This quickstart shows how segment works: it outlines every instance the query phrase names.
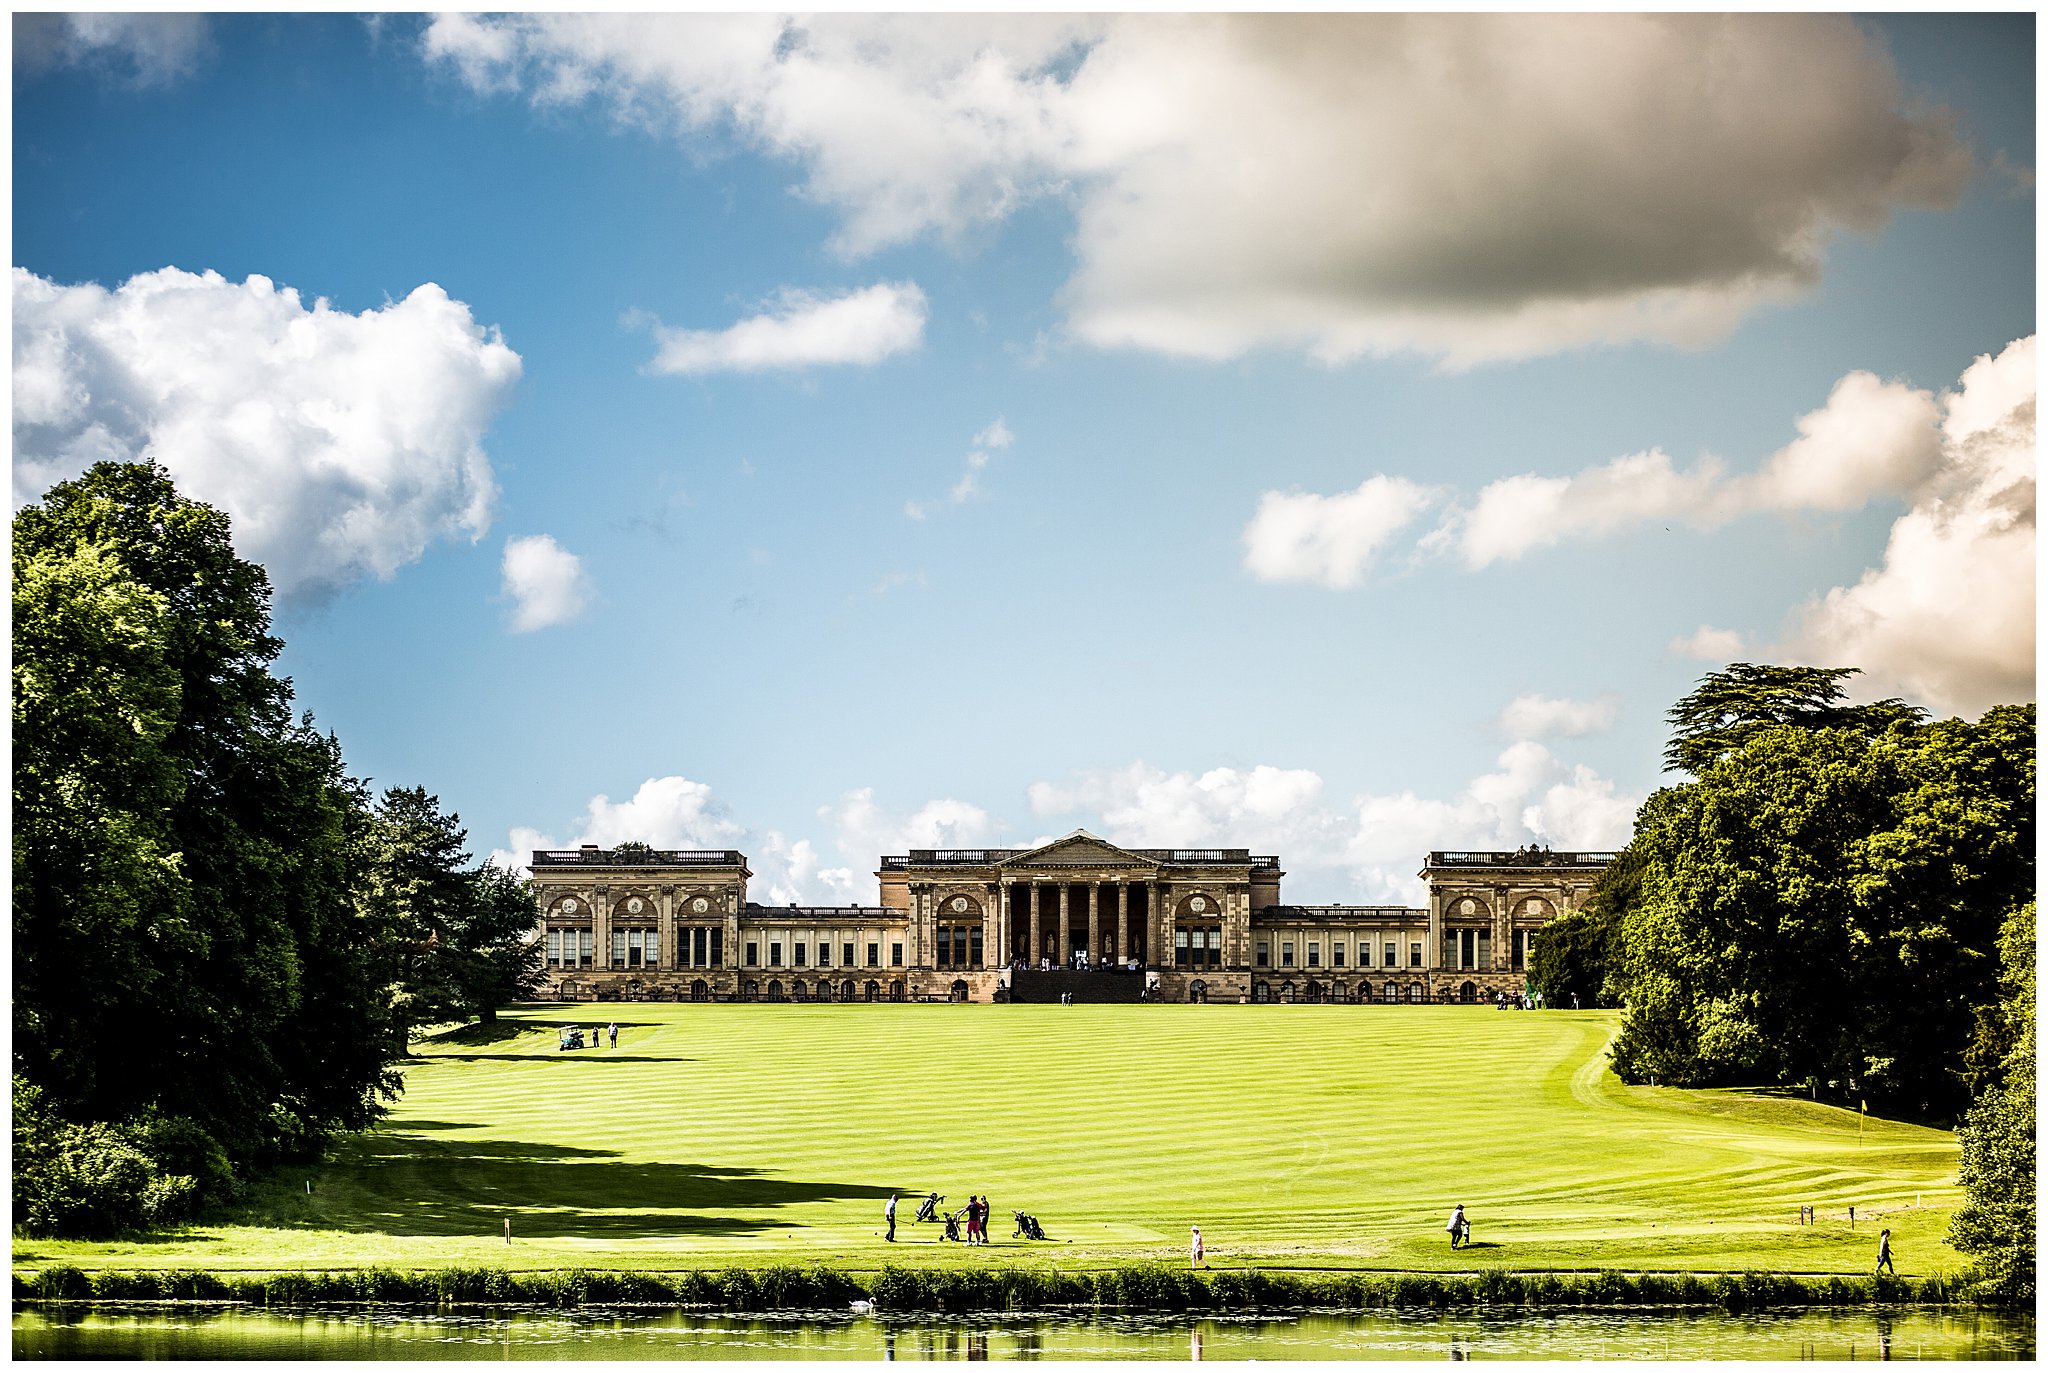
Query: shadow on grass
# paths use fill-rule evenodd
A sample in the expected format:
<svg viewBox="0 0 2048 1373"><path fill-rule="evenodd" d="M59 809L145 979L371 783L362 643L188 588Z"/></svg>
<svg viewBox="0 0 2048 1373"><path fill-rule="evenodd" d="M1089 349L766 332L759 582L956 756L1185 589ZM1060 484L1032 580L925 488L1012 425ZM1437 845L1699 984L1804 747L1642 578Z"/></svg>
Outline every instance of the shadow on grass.
<svg viewBox="0 0 2048 1373"><path fill-rule="evenodd" d="M416 1063L434 1063L525 1062L561 1060L567 1062L642 1063L691 1063L699 1060L684 1056L635 1055L607 1050L557 1051L551 1048L544 1050L537 1048L528 1052L488 1053L454 1053L438 1052L428 1055L413 1054L406 1061Z"/></svg>
<svg viewBox="0 0 2048 1373"><path fill-rule="evenodd" d="M809 1203L870 1199L879 1218L881 1200L897 1190L886 1186L799 1181L761 1176L758 1170L689 1163L622 1161L614 1151L519 1141L451 1141L382 1133L362 1138L354 1157L343 1167L329 1169L319 1210L294 1223L301 1228L422 1237L493 1234L509 1215L515 1237L620 1240L664 1236L734 1236L795 1227L772 1214L779 1208Z"/></svg>

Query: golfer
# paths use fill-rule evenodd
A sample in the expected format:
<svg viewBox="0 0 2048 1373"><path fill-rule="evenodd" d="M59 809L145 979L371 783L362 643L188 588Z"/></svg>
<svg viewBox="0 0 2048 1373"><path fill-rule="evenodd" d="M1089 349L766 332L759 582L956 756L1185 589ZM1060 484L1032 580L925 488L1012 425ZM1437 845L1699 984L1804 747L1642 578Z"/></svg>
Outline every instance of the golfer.
<svg viewBox="0 0 2048 1373"><path fill-rule="evenodd" d="M1466 1238L1470 1226L1466 1220L1462 1203L1454 1207L1445 1227L1450 1236L1451 1248L1456 1249L1462 1240Z"/></svg>
<svg viewBox="0 0 2048 1373"><path fill-rule="evenodd" d="M1206 1267L1204 1256L1204 1245L1200 1230L1197 1226L1191 1226L1190 1254L1191 1258L1191 1268L1199 1268Z"/></svg>
<svg viewBox="0 0 2048 1373"><path fill-rule="evenodd" d="M1890 1249L1889 1228L1880 1230L1876 1265L1873 1271L1882 1271L1895 1275Z"/></svg>
<svg viewBox="0 0 2048 1373"><path fill-rule="evenodd" d="M895 1235L897 1196L892 1193L885 1206L885 1219L887 1223L887 1233L884 1239L893 1243Z"/></svg>

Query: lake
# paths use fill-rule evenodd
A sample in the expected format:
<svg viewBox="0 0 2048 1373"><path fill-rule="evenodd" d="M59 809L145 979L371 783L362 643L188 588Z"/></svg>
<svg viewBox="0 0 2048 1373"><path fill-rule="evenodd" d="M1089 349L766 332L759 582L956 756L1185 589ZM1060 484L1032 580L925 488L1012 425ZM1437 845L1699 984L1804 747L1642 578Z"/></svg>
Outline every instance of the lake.
<svg viewBox="0 0 2048 1373"><path fill-rule="evenodd" d="M560 1312L500 1308L451 1313L408 1308L265 1310L190 1305L23 1303L15 1308L12 1352L16 1359L415 1359L658 1360L1217 1359L1221 1360L1402 1359L2033 1359L2036 1325L2030 1314L1924 1309L1795 1310L1735 1316L1720 1312L1560 1311L1314 1313L1236 1317L1119 1316L1059 1313L963 1317L871 1316L817 1312L755 1317L670 1310L603 1309Z"/></svg>

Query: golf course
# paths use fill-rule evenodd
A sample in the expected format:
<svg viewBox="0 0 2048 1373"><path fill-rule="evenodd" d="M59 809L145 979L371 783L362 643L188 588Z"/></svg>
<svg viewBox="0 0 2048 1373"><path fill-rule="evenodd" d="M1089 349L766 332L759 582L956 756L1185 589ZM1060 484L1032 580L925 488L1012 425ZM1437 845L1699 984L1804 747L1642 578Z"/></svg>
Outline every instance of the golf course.
<svg viewBox="0 0 2048 1373"><path fill-rule="evenodd" d="M1201 1226L1212 1266L1433 1272L1474 1270L1861 1273L1871 1269L1879 1225L1890 1227L1900 1274L1955 1272L1964 1265L1941 1237L1959 1197L1954 1136L1786 1096L1625 1086L1605 1064L1616 1013L1427 1006L617 1005L517 1008L496 1021L417 1040L402 1094L381 1128L254 1187L234 1214L127 1241L15 1240L14 1264L248 1272L383 1265L668 1270L756 1264L898 1265L1045 1262L1075 1268L1148 1259L1185 1261L1190 1225ZM978 1193L993 1199L990 1247L964 1248L911 1217L929 1190L953 1210ZM562 1052L559 1030L617 1019L617 1046ZM1442 1225L1455 1202L1473 1222L1472 1246L1452 1252ZM1039 1216L1046 1241L1011 1239L1013 1211ZM900 1193L896 1243L883 1241L884 1201Z"/></svg>

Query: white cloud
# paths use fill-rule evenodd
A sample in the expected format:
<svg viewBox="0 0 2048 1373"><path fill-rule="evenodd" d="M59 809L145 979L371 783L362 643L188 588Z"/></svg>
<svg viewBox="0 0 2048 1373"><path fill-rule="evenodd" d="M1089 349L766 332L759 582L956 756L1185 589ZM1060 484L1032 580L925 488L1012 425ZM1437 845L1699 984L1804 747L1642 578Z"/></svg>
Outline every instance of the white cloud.
<svg viewBox="0 0 2048 1373"><path fill-rule="evenodd" d="M1690 635L1675 638L1667 645L1667 651L1677 656L1724 664L1742 660L1748 651L1744 637L1737 631L1702 625Z"/></svg>
<svg viewBox="0 0 2048 1373"><path fill-rule="evenodd" d="M1398 477L1374 476L1352 491L1331 496L1297 492L1266 491L1242 536L1245 569L1262 582L1308 582L1342 589L1361 583L1377 551L1438 498L1431 490Z"/></svg>
<svg viewBox="0 0 2048 1373"><path fill-rule="evenodd" d="M520 374L520 357L435 284L422 285L401 301L353 315L253 275L241 284L169 268L137 276L111 291L96 285L61 286L18 268L14 272L14 490L21 504L99 460L155 458L188 496L218 506L232 516L237 550L264 565L281 593L318 595L369 574L385 580L440 538L479 538L489 525L497 489L480 440Z"/></svg>
<svg viewBox="0 0 2048 1373"><path fill-rule="evenodd" d="M1264 344L1301 349L1327 361L1411 350L1459 364L1641 339L1694 346L1721 336L1758 306L1811 288L1834 236L1879 229L1898 208L1952 205L1971 172L1951 114L1912 103L1881 44L1844 15L1141 14L1074 18L1055 16L441 16L427 28L422 50L480 91L520 90L540 106L601 101L623 122L702 146L726 139L798 165L804 194L842 214L835 247L855 255L930 234L957 240L1036 199L1058 194L1076 207L1076 271L1061 293L1069 330L1090 342L1220 359Z"/></svg>
<svg viewBox="0 0 2048 1373"><path fill-rule="evenodd" d="M967 455L960 475L948 490L944 503L963 504L981 494L980 477L992 462L992 450L1000 451L1008 449L1014 441L1014 436L999 417L973 438L974 447ZM903 508L906 518L920 522L928 520L943 505L938 500L907 500Z"/></svg>
<svg viewBox="0 0 2048 1373"><path fill-rule="evenodd" d="M164 13L81 13L15 13L13 21L14 58L17 69L30 74L57 67L102 68L124 77L139 87L165 85L195 72L211 50L208 19L204 15Z"/></svg>
<svg viewBox="0 0 2048 1373"><path fill-rule="evenodd" d="M1937 471L1942 460L1938 408L1932 394L1859 371L1844 376L1834 388L1825 406L1796 420L1800 437L1773 455L1760 473L1736 485L1726 499L1739 510L1858 510L1875 496L1912 494Z"/></svg>
<svg viewBox="0 0 2048 1373"><path fill-rule="evenodd" d="M1619 697L1611 694L1584 701L1530 694L1515 697L1504 707L1495 724L1501 733L1514 740L1538 739L1555 735L1574 736L1603 732L1612 727L1619 709Z"/></svg>
<svg viewBox="0 0 2048 1373"><path fill-rule="evenodd" d="M926 297L914 283L885 283L833 296L786 288L776 296L772 309L716 331L656 327L659 349L648 370L661 373L688 375L721 372L749 372L828 365L871 365L920 345L927 313Z"/></svg>
<svg viewBox="0 0 2048 1373"><path fill-rule="evenodd" d="M1915 503L1892 527L1881 565L1866 572L1855 586L1835 588L1796 611L1782 653L1804 660L1862 667L1866 689L1900 693L1942 710L1974 715L1993 704L2035 699L2036 555L2036 345L2031 336L1973 364L1943 401L1940 463L1924 480Z"/></svg>
<svg viewBox="0 0 2048 1373"><path fill-rule="evenodd" d="M580 615L590 601L591 587L578 557L562 548L551 536L543 534L508 540L502 559L503 593L515 602L511 626L515 632L526 632L568 622Z"/></svg>
<svg viewBox="0 0 2048 1373"><path fill-rule="evenodd" d="M1363 794L1342 806L1324 800L1325 781L1312 770L1271 767L1168 773L1138 761L1123 768L1085 771L1069 784L1036 783L1028 790L1034 814L1067 818L1119 844L1135 847L1230 845L1279 854L1289 875L1283 894L1293 901L1359 900L1419 903L1425 896L1415 875L1429 850L1508 848L1539 842L1567 848L1612 848L1626 842L1639 799L1617 794L1614 784L1582 766L1568 768L1541 744L1522 740L1501 753L1496 770L1473 778L1450 797L1422 797L1411 791L1388 795Z"/></svg>

